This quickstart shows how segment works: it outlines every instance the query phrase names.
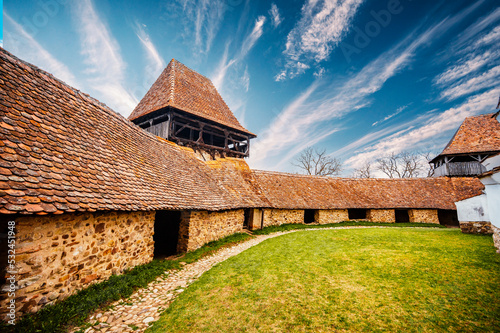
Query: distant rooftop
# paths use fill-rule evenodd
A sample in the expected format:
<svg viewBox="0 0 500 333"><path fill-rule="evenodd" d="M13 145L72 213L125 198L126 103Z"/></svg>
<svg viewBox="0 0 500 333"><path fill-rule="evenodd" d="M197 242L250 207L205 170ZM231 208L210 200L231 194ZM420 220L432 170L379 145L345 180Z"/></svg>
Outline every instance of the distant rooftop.
<svg viewBox="0 0 500 333"><path fill-rule="evenodd" d="M498 113L490 113L466 118L461 125L453 137L442 152L431 162L433 162L439 157L449 155L455 155L477 153L485 153L500 152L500 124L497 119Z"/></svg>
<svg viewBox="0 0 500 333"><path fill-rule="evenodd" d="M236 118L222 98L213 84L211 80L191 69L174 59L173 58L159 77L133 111L129 117L129 120L134 120L166 107L173 107L180 110L229 127L251 135L255 135L243 127Z"/></svg>

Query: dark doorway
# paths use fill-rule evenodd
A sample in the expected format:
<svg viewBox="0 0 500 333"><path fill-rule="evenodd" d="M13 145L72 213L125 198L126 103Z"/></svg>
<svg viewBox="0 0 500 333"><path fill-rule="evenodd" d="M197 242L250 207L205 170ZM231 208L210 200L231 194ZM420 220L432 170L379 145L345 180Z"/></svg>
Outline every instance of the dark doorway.
<svg viewBox="0 0 500 333"><path fill-rule="evenodd" d="M365 209L348 209L348 214L349 220L365 220L367 217L367 210Z"/></svg>
<svg viewBox="0 0 500 333"><path fill-rule="evenodd" d="M153 239L155 243L154 254L154 258L164 258L177 253L177 246L179 234L179 227L181 219L181 211L157 211L156 214L154 228L154 234Z"/></svg>
<svg viewBox="0 0 500 333"><path fill-rule="evenodd" d="M410 222L408 210L404 209L396 209L395 211L395 215L396 223L406 223Z"/></svg>
<svg viewBox="0 0 500 333"><path fill-rule="evenodd" d="M316 210L315 210L308 209L304 210L304 222L305 224L309 224L315 222L315 214Z"/></svg>
<svg viewBox="0 0 500 333"><path fill-rule="evenodd" d="M243 229L249 229L250 213L250 209L245 209L244 212L244 218Z"/></svg>
<svg viewBox="0 0 500 333"><path fill-rule="evenodd" d="M459 222L458 218L457 211L453 210L438 210L438 216L439 222L441 225L445 225L449 227L459 227Z"/></svg>

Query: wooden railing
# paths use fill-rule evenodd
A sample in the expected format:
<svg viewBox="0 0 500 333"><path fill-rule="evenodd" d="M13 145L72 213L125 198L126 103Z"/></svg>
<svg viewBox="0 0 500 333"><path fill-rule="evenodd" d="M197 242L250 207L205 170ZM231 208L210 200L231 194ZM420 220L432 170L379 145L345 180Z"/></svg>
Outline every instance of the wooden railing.
<svg viewBox="0 0 500 333"><path fill-rule="evenodd" d="M488 170L480 163L475 161L470 162L449 162L448 164L444 164L440 166L434 170L434 176L471 176L478 175Z"/></svg>

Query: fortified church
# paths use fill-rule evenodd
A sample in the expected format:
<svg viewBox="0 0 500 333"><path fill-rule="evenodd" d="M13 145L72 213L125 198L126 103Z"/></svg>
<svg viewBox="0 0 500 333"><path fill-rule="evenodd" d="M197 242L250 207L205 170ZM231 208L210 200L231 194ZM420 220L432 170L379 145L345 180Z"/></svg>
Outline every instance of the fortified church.
<svg viewBox="0 0 500 333"><path fill-rule="evenodd" d="M359 219L375 222L413 222L459 225L455 202L483 194L484 185L475 177L442 177L403 179L360 179L307 176L277 172L251 170L243 159L251 154L251 140L257 136L239 123L210 80L173 59L127 119L93 98L73 88L46 72L0 49L0 217L2 233L6 232L9 221L15 221L17 234L16 259L18 273L17 314L32 312L66 297L85 287L153 259L196 249L206 243L246 229L253 230L286 223L315 223L324 224ZM7 261L5 238L2 238L0 262L2 271L0 284L4 284ZM436 169L452 162L447 152L436 161ZM6 311L7 298L4 291L0 296L0 311Z"/></svg>

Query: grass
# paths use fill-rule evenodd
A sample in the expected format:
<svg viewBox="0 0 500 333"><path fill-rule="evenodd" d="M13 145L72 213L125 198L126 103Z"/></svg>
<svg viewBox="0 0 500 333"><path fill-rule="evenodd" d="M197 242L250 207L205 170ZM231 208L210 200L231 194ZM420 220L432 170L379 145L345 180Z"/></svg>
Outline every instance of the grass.
<svg viewBox="0 0 500 333"><path fill-rule="evenodd" d="M189 252L182 257L174 260L154 260L147 264L135 267L121 275L115 275L103 282L91 286L54 305L46 307L34 314L26 315L14 326L0 323L0 332L21 332L25 333L38 332L65 332L68 326L77 326L82 325L90 314L99 308L104 307L117 300L129 297L136 289L145 287L158 277L173 269L179 269L183 263L191 263L223 247L246 240L251 236L241 233L237 233L217 241L208 243L195 251Z"/></svg>
<svg viewBox="0 0 500 333"><path fill-rule="evenodd" d="M266 227L262 229L253 231L253 234L258 235L265 235L277 232L301 229L316 229L337 227L354 226L374 226L397 227L416 227L441 228L445 228L447 227L439 224L427 223L385 223L362 221L345 221L345 222L326 224L282 224L284 225Z"/></svg>
<svg viewBox="0 0 500 333"><path fill-rule="evenodd" d="M474 332L479 331L500 332L500 256L495 253L491 237L462 234L460 230L406 229L385 229L325 230L310 232L297 232L270 239L214 267L186 289L146 332L399 332Z"/></svg>

